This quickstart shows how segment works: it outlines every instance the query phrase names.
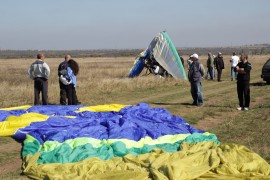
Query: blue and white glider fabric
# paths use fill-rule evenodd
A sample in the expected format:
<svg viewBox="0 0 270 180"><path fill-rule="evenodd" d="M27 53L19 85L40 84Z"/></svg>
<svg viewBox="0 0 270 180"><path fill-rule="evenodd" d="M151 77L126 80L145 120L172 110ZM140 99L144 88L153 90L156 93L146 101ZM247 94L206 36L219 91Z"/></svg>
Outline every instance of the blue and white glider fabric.
<svg viewBox="0 0 270 180"><path fill-rule="evenodd" d="M181 78L185 80L187 80L186 74L182 63L175 47L167 33L168 32L162 31L164 32L159 33L152 41L149 46L148 49L153 55L157 62L175 78L177 79Z"/></svg>
<svg viewBox="0 0 270 180"><path fill-rule="evenodd" d="M127 77L131 78L136 77L143 71L144 65L144 59L148 56L149 52L146 50L142 52L136 57L136 58L134 62L134 64L129 73L129 76Z"/></svg>

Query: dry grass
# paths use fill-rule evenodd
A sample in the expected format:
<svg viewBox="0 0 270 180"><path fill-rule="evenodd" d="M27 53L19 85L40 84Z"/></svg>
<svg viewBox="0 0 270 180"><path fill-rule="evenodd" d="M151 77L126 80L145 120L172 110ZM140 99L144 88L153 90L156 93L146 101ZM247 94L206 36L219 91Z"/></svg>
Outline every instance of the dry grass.
<svg viewBox="0 0 270 180"><path fill-rule="evenodd" d="M235 110L238 104L236 89L236 82L230 80L229 56L224 56L225 66L226 69L223 71L222 82L203 80L203 90L205 102L205 106L201 107L196 107L188 105L192 102L190 91L190 87L188 81L176 80L172 78L166 79L155 77L151 75L146 76L144 71L139 78L131 79L127 78L130 69L133 65L134 57L92 58L81 58L75 59L80 64L80 72L77 78L78 82L77 93L79 100L85 105L91 105L117 103L126 104L136 104L140 102L145 102L150 104L154 107L162 107L166 108L175 115L181 116L188 122L196 127L215 133L221 142L238 143L245 145L259 154L270 163L270 141L269 137L270 121L269 113L270 105L270 86L266 86L260 77L262 65L270 56L253 56L249 57L253 67L251 75L251 110L247 112L240 112ZM27 69L35 59L0 59L0 108L33 104L33 82L27 77ZM49 102L52 104L59 104L59 88L57 72L58 65L63 59L45 59L51 69L51 75L49 81ZM15 153L0 152L6 158L0 159L0 165L5 163L8 158L11 162ZM7 173L0 177L10 178L11 177L20 178L18 169L12 172ZM10 144L10 140L0 137L0 144ZM201 62L206 65L206 56L201 56ZM187 55L183 57L187 60ZM16 148L20 149L20 145Z"/></svg>

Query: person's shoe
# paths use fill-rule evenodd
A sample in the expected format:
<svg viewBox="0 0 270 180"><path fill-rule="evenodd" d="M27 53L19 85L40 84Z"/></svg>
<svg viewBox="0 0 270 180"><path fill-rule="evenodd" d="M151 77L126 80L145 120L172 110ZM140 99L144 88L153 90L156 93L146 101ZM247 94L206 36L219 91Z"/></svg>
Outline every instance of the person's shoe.
<svg viewBox="0 0 270 180"><path fill-rule="evenodd" d="M190 105L197 106L197 103L194 102Z"/></svg>
<svg viewBox="0 0 270 180"><path fill-rule="evenodd" d="M242 107L238 107L238 108L236 109L240 111L244 109Z"/></svg>
<svg viewBox="0 0 270 180"><path fill-rule="evenodd" d="M201 103L196 106L203 106L203 103Z"/></svg>
<svg viewBox="0 0 270 180"><path fill-rule="evenodd" d="M250 109L248 107L244 107L244 110L247 111Z"/></svg>

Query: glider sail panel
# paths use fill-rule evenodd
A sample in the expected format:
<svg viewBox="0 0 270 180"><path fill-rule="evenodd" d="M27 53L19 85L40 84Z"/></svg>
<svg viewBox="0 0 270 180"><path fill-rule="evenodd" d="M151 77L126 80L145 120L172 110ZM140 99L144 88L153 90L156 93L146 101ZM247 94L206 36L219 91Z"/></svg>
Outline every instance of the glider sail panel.
<svg viewBox="0 0 270 180"><path fill-rule="evenodd" d="M131 78L136 77L141 73L144 67L144 60L149 53L147 50L145 50L139 54L136 58L134 64L129 73L129 77Z"/></svg>
<svg viewBox="0 0 270 180"><path fill-rule="evenodd" d="M177 52L171 40L166 32L161 32L153 39L148 48L148 50L152 52L157 62L165 69L175 78L177 79L182 78L186 80L188 80L187 79L184 68Z"/></svg>

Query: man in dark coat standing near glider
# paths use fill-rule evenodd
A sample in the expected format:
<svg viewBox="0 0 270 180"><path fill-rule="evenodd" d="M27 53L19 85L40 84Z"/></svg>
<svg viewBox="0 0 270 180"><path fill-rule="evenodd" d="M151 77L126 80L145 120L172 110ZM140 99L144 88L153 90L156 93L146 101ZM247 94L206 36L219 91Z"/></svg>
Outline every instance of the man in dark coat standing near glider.
<svg viewBox="0 0 270 180"><path fill-rule="evenodd" d="M215 63L217 71L217 78L220 83L221 80L222 71L224 68L224 63L223 59L222 54L223 53L219 52L217 57L215 59Z"/></svg>
<svg viewBox="0 0 270 180"><path fill-rule="evenodd" d="M48 105L48 79L50 75L50 69L48 65L44 61L45 57L44 53L38 53L37 56L37 60L31 64L30 68L28 70L29 77L33 80L34 80L34 105L40 105L39 94L42 93L42 105Z"/></svg>
<svg viewBox="0 0 270 180"><path fill-rule="evenodd" d="M199 62L199 56L196 54L194 54L190 56L191 60L193 61L191 65L188 73L188 77L191 85L191 93L193 100L192 106L193 105L202 106L203 104L202 82L202 79L204 75L204 69L203 65Z"/></svg>

